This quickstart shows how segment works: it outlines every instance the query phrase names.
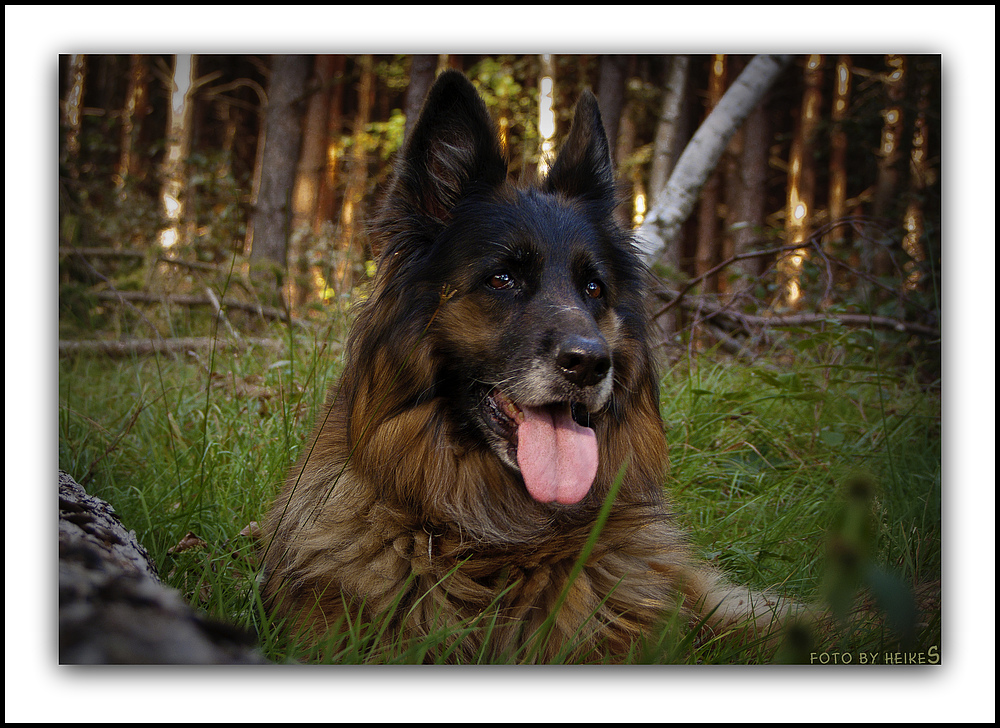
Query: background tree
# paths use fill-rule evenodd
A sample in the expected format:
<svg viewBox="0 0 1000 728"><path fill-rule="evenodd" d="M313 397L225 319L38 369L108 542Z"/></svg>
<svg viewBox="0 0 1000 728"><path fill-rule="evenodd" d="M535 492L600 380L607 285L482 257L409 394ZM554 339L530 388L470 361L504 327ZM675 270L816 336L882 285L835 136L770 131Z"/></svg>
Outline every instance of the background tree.
<svg viewBox="0 0 1000 728"><path fill-rule="evenodd" d="M168 224L160 233L160 243L166 249L189 241L189 236L184 236L182 225L185 213L185 199L187 191L187 163L191 145L192 121L194 110L192 97L195 87L196 62L194 55L180 54L175 57L173 73L170 77L166 148L161 174L163 215Z"/></svg>
<svg viewBox="0 0 1000 728"><path fill-rule="evenodd" d="M272 57L271 76L268 88L262 135L260 163L260 186L255 198L248 226L248 236L251 260L260 263L269 263L280 271L285 267L288 241L291 225L291 196L294 183L301 138L301 111L299 106L304 101L305 85L311 62L309 55L277 55Z"/></svg>
<svg viewBox="0 0 1000 728"><path fill-rule="evenodd" d="M415 122L427 93L435 78L439 60L437 55L412 55L409 78L409 84L406 91L404 106L404 113L406 117L405 132L407 136Z"/></svg>
<svg viewBox="0 0 1000 728"><path fill-rule="evenodd" d="M934 305L913 286L938 262L933 244L939 188L935 174L940 70L935 57L906 57L923 72L890 78L882 56L843 57L835 64L783 57L697 56L297 56L200 56L198 76L186 94L191 112L187 153L167 152L169 98L155 86L145 123L133 124L138 69L145 65L172 74L174 57L88 57L87 85L70 56L62 58L64 196L61 208L68 283L99 280L139 314L143 302L120 289L138 286L183 305L205 305L239 318L260 297L274 297L276 287L243 277L249 263L266 262L296 285L289 298L296 316L314 320L331 302L344 311L372 268L363 226L388 178L392 161L432 75L445 65L469 73L494 116L511 157L511 175L530 181L548 141L558 142L582 88L605 88L601 101L618 163L622 223L636 228L639 243L661 277L657 295L665 297L659 323L672 346L693 340L674 335L701 325L706 345L719 341L736 353L764 324L763 311L783 312L789 280L800 288L805 321L820 321L819 308L843 307L840 320L861 310L887 322L914 316L933 329ZM183 231L167 265L142 273L145 250L157 254L140 216L115 214L107 203L120 197L124 166L139 157L160 165L182 158L186 208ZM129 212L148 210L161 227L167 222L148 186L129 172L136 185L130 192ZM885 146L887 110L896 107L903 126L894 135L898 149L893 162L870 152ZM902 197L877 191L909 160L914 170ZM214 265L237 273L237 289L226 280L191 280L190 271ZM74 163L88 174L75 182L67 153L75 134L80 143ZM802 200L811 225L797 233L789 226ZM80 110L76 131L68 119L75 102ZM91 247L83 261L81 243L87 239L104 248ZM539 112L551 93L551 111ZM705 102L714 109L701 119ZM875 267L876 251L886 264ZM144 329L157 326L147 315Z"/></svg>
<svg viewBox="0 0 1000 728"><path fill-rule="evenodd" d="M689 215L705 182L711 174L728 141L791 60L789 56L757 56L747 67L722 98L685 148L663 193L653 201L650 213L637 232L641 248L647 259L651 260L674 240L682 223Z"/></svg>

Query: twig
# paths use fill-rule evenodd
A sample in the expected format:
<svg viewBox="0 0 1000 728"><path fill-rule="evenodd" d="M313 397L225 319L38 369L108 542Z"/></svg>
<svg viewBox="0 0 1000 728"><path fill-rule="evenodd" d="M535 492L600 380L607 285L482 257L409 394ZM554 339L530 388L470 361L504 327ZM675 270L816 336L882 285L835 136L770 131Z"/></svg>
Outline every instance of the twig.
<svg viewBox="0 0 1000 728"><path fill-rule="evenodd" d="M210 287L206 286L205 290L218 319L225 325L232 338L237 341L241 341L241 336L236 332L226 316L221 306L217 297Z"/></svg>

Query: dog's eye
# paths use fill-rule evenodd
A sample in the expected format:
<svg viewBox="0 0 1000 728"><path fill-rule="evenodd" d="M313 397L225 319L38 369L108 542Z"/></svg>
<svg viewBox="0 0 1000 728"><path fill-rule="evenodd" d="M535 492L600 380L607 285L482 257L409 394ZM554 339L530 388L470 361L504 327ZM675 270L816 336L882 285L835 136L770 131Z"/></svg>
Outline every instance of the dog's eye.
<svg viewBox="0 0 1000 728"><path fill-rule="evenodd" d="M587 296L593 299L597 299L603 296L604 292L603 286L600 282L595 280L588 283L585 287L585 292Z"/></svg>
<svg viewBox="0 0 1000 728"><path fill-rule="evenodd" d="M497 273L490 278L488 282L491 288L498 290L503 290L513 288L515 284L513 276L508 273Z"/></svg>

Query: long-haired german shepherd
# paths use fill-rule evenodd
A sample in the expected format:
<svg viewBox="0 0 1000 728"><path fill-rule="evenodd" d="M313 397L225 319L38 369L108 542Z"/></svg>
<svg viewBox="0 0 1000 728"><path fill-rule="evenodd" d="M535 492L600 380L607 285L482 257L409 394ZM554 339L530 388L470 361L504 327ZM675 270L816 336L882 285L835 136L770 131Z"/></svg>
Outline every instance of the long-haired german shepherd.
<svg viewBox="0 0 1000 728"><path fill-rule="evenodd" d="M404 149L372 236L379 262L372 292L361 305L348 340L345 372L330 392L306 451L292 471L267 520L264 592L273 612L320 640L339 625L377 618L403 642L453 629L450 660L591 660L625 653L669 615L717 629L767 630L784 608L770 597L731 586L711 567L691 555L663 494L666 454L644 296L649 281L628 233L615 222L616 197L608 144L595 98L587 91L578 102L570 134L543 183L524 190L508 182L506 157L485 106L464 74L445 71L434 84ZM587 542L602 520L597 542Z"/></svg>

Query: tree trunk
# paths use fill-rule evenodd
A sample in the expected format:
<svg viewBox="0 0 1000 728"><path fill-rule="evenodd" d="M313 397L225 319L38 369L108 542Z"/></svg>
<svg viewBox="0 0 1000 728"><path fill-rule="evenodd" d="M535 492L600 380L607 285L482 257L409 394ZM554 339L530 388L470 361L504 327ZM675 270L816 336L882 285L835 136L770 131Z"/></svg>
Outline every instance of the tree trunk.
<svg viewBox="0 0 1000 728"><path fill-rule="evenodd" d="M345 55L334 55L331 76L331 89L329 94L324 165L313 224L313 231L317 236L322 235L325 229L329 229L336 217L335 210L337 171L341 150L343 94L346 59Z"/></svg>
<svg viewBox="0 0 1000 728"><path fill-rule="evenodd" d="M405 121L405 138L409 137L410 132L418 116L424 100L435 77L439 60L438 55L424 55L418 54L412 56L409 77L409 85L406 92L404 104Z"/></svg>
<svg viewBox="0 0 1000 728"><path fill-rule="evenodd" d="M175 57L175 64L169 97L167 120L167 143L162 170L162 196L163 212L168 225L160 234L161 247L170 248L185 241L183 232L184 204L187 190L186 165L190 149L193 111L193 100L191 96L194 85L196 63L193 55L180 54Z"/></svg>
<svg viewBox="0 0 1000 728"><path fill-rule="evenodd" d="M66 473L59 471L59 663L64 664L263 664L267 662L254 646L254 638L242 630L207 618L187 604L178 592L161 584L154 563L133 532L126 529L108 503L88 493Z"/></svg>
<svg viewBox="0 0 1000 728"><path fill-rule="evenodd" d="M360 76L358 86L358 109L353 122L353 137L347 182L341 214L341 224L340 235L341 247L334 265L334 288L338 293L348 291L353 285L353 264L362 257L363 245L357 232L361 227L362 208L366 187L368 164L368 155L365 143L365 133L370 120L374 87L373 59L369 54L360 57Z"/></svg>
<svg viewBox="0 0 1000 728"><path fill-rule="evenodd" d="M330 89L333 73L333 56L320 54L315 56L312 77L309 84L309 95L303 127L302 141L293 198L293 229L297 231L310 225L314 217L322 173L325 168Z"/></svg>
<svg viewBox="0 0 1000 728"><path fill-rule="evenodd" d="M556 124L555 105L556 91L555 84L556 78L554 57L550 54L541 54L539 58L538 97L538 110L537 125L540 139L539 144L538 161L535 174L538 179L546 175L555 158L555 136Z"/></svg>
<svg viewBox="0 0 1000 728"><path fill-rule="evenodd" d="M66 168L66 172L71 179L77 179L79 175L78 158L80 150L80 137L86 73L86 56L81 54L74 54L70 56L68 75L68 86L62 106L62 123L65 130L63 135L64 141L60 154L60 161Z"/></svg>
<svg viewBox="0 0 1000 728"><path fill-rule="evenodd" d="M840 55L836 64L831 116L832 128L830 141L831 151L829 174L829 195L828 202L830 223L836 223L846 215L847 185L847 153L848 141L844 123L850 104L851 78L851 63L850 56ZM844 227L838 226L832 228L824 237L824 247L827 252L834 252L846 235Z"/></svg>
<svg viewBox="0 0 1000 728"><path fill-rule="evenodd" d="M921 287L922 274L919 265L927 256L922 240L924 229L923 201L927 182L930 176L927 115L929 106L930 85L925 83L920 88L910 154L910 198L904 217L904 234L902 247L910 258L903 266L906 271L905 290L915 290Z"/></svg>
<svg viewBox="0 0 1000 728"><path fill-rule="evenodd" d="M330 89L333 75L334 59L331 55L317 54L314 59L313 74L310 81L300 156L292 201L292 234L289 240L288 260L289 264L289 299L296 308L303 305L313 287L308 264L308 252L315 244L312 233L327 159L327 137Z"/></svg>
<svg viewBox="0 0 1000 728"><path fill-rule="evenodd" d="M765 222L766 208L769 147L771 140L766 101L757 105L746 121L741 131L742 142L729 207L730 212L729 227L734 257L750 251L761 238ZM755 279L760 275L761 263L759 258L741 259L733 265L737 276L729 281L728 293L730 301L751 289Z"/></svg>
<svg viewBox="0 0 1000 728"><path fill-rule="evenodd" d="M680 154L679 148L685 125L683 115L685 92L687 84L690 62L690 57L685 54L673 57L664 94L654 142L654 148L650 171L649 190L650 199L655 200L663 191ZM676 255L675 267L679 269L679 255Z"/></svg>
<svg viewBox="0 0 1000 728"><path fill-rule="evenodd" d="M142 119L148 111L148 73L146 56L134 53L130 58L130 69L125 101L121 114L121 138L118 167L115 178L115 187L119 202L125 203L128 183L134 177L141 175L140 165L142 157L135 154L134 149Z"/></svg>
<svg viewBox="0 0 1000 728"><path fill-rule="evenodd" d="M310 55L274 55L272 59L271 75L262 131L263 150L260 155L260 188L250 217L249 232L251 261L258 264L267 263L273 265L279 273L285 269L291 211L290 202L299 155L301 135L301 114L298 105L305 93L305 85L310 65Z"/></svg>
<svg viewBox="0 0 1000 728"><path fill-rule="evenodd" d="M711 115L705 120L683 152L663 194L654 203L650 212L637 232L637 241L641 253L648 262L654 260L661 251L675 240L681 226L691 213L701 189L715 167L729 140L792 59L790 56L756 56L729 89Z"/></svg>
<svg viewBox="0 0 1000 728"><path fill-rule="evenodd" d="M701 278L718 260L720 232L718 211L720 199L722 176L722 170L716 167L709 176L701 192L699 203L695 263L695 276ZM706 109L706 119L723 97L726 81L726 57L720 54L713 57L711 61ZM706 279L701 287L703 292L714 292L718 291L715 276Z"/></svg>
<svg viewBox="0 0 1000 728"><path fill-rule="evenodd" d="M600 55L599 60L599 75L597 89L599 108L613 157L612 161L617 165L617 144L621 114L624 107L626 77L628 64L628 56L622 55Z"/></svg>
<svg viewBox="0 0 1000 728"><path fill-rule="evenodd" d="M804 89L795 132L790 150L785 217L786 242L791 245L803 245L810 234L815 186L814 141L819 118L820 86L822 62L822 56L812 55L807 59L804 71ZM793 255L782 258L778 263L783 297L790 306L798 306L801 302L801 276L802 264L808 257L808 251L804 247Z"/></svg>

